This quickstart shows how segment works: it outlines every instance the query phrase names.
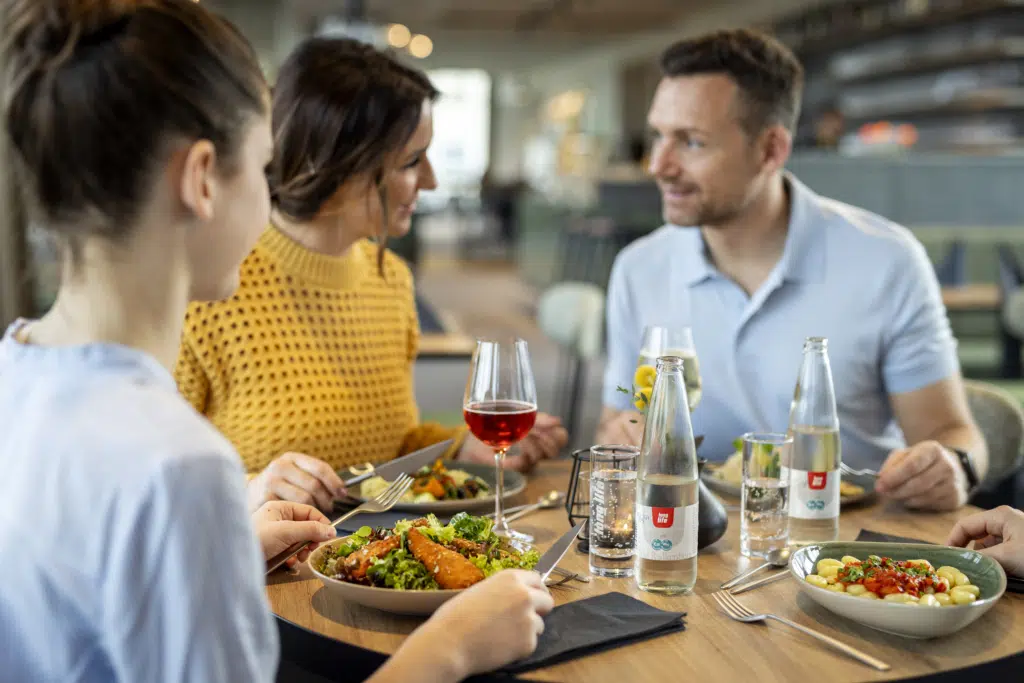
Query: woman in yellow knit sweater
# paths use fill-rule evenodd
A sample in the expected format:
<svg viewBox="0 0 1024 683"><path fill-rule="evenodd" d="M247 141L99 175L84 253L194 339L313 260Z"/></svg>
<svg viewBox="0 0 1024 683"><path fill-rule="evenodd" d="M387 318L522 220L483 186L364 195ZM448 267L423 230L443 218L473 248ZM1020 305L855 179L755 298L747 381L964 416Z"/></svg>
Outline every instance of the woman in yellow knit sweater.
<svg viewBox="0 0 1024 683"><path fill-rule="evenodd" d="M419 190L437 187L426 152L432 137L432 103L438 94L425 75L368 46L349 39L317 38L304 42L282 67L273 94L273 124L277 148L268 175L274 207L271 224L243 265L239 290L229 301L191 306L175 375L181 392L234 443L251 475L248 500L253 507L273 498L313 503L326 510L344 490L336 469L368 462L381 462L454 436L451 457L492 463L492 450L464 431L420 422L411 381L419 336L411 272L397 256L378 245L409 230ZM508 466L527 471L539 458L555 456L568 439L557 418L539 415L537 425Z"/></svg>

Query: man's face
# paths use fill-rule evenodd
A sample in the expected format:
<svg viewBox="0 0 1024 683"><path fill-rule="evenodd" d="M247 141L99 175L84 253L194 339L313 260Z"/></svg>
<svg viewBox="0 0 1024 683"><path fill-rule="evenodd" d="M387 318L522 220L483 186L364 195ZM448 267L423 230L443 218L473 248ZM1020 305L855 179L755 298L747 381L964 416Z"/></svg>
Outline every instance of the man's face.
<svg viewBox="0 0 1024 683"><path fill-rule="evenodd" d="M744 210L760 186L759 179L765 167L762 138L752 139L741 123L744 104L734 81L726 75L709 74L663 78L656 91L648 116L648 124L655 137L651 150L650 169L662 193L664 219L669 223L682 226L713 226L729 222Z"/></svg>

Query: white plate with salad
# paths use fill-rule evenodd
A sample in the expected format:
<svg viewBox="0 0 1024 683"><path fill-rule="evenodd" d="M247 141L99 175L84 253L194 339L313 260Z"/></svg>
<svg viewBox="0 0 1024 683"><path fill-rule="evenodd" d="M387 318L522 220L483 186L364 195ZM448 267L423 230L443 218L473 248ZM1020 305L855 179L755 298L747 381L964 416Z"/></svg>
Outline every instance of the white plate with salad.
<svg viewBox="0 0 1024 683"><path fill-rule="evenodd" d="M441 524L434 515L400 521L391 529L360 528L355 534L329 542L317 548L307 560L309 567L332 595L342 600L402 615L428 615L463 590L499 571L511 568L532 569L540 559L536 549L521 550L512 546L492 532L493 520L464 513L458 514L447 524Z"/></svg>

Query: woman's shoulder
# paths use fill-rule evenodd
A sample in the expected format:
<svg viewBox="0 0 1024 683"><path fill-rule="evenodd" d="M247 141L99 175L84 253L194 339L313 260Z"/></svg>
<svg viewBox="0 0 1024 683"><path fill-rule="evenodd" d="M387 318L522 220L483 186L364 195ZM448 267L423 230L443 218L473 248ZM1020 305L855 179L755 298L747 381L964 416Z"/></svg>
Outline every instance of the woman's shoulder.
<svg viewBox="0 0 1024 683"><path fill-rule="evenodd" d="M394 251L385 247L383 251L383 258L381 262L384 279L390 285L409 289L413 289L413 275L406 261ZM362 239L354 245L361 250L364 259L373 264L373 269L377 273L377 265L381 250L378 243L369 239Z"/></svg>

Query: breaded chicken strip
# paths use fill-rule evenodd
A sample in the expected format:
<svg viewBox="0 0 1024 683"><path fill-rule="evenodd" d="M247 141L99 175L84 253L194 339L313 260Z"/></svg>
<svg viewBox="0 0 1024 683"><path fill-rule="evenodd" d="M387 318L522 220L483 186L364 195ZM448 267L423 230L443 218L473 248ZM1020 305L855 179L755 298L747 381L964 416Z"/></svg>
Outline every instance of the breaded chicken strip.
<svg viewBox="0 0 1024 683"><path fill-rule="evenodd" d="M372 542L345 558L343 564L344 572L354 581L364 581L368 570L376 559L384 557L387 553L400 547L401 535L394 535L382 540Z"/></svg>
<svg viewBox="0 0 1024 683"><path fill-rule="evenodd" d="M423 563L432 574L441 589L463 589L478 583L484 579L483 572L463 556L436 543L424 536L421 532L414 528L409 530L407 534L409 549L417 560Z"/></svg>

